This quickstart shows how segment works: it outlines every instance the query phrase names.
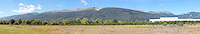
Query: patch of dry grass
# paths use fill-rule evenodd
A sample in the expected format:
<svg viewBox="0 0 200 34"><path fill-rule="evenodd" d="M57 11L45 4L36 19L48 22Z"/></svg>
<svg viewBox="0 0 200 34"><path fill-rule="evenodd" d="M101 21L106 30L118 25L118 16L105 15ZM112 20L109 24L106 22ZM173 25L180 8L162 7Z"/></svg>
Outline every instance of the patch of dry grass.
<svg viewBox="0 0 200 34"><path fill-rule="evenodd" d="M199 27L200 25L192 26L194 25L181 26L171 27L174 25L169 25L165 26L161 25L68 25L60 26L54 25L56 26L48 25L44 26L46 25L14 25L13 27L19 28L32 30L43 33L48 34L199 34L200 32L200 27Z"/></svg>

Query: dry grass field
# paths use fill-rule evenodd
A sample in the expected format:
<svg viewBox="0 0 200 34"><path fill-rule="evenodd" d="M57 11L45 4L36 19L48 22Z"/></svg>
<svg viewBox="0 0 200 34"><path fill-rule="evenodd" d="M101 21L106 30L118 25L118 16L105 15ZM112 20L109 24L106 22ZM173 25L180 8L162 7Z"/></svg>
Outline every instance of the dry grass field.
<svg viewBox="0 0 200 34"><path fill-rule="evenodd" d="M17 28L24 29L32 31L39 33L46 34L200 34L200 25L195 25L197 26L191 25L177 26L169 25L165 26L161 25L66 25L62 26L54 25L56 26L50 25L12 25L14 26L7 25L7 27L12 27Z"/></svg>

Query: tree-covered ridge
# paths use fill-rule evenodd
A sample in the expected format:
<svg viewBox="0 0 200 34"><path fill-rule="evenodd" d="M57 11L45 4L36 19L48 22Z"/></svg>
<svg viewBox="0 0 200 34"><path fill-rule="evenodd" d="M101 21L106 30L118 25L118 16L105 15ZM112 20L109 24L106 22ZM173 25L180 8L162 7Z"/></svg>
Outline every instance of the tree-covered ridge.
<svg viewBox="0 0 200 34"><path fill-rule="evenodd" d="M84 17L87 18L89 18L87 19L93 21L97 18L99 18L104 20L109 19L116 19L122 21L139 20L137 21L146 21L151 18L157 18L161 15L152 14L141 11L128 9L121 8L117 8L107 7L108 8L103 8L99 10L98 11L94 9L84 10L79 11L67 12L56 12L42 13L30 13L21 15L17 15L8 17L0 18L2 20L16 19L20 19L24 20L29 19L35 19L45 21L49 21L53 19L54 20L60 20L67 19L76 20L76 18L78 18L83 19Z"/></svg>

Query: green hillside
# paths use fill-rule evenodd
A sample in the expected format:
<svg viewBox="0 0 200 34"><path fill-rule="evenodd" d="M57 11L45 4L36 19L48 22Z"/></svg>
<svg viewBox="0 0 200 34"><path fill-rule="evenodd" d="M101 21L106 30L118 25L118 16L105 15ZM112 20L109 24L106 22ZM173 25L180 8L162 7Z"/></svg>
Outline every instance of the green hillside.
<svg viewBox="0 0 200 34"><path fill-rule="evenodd" d="M67 19L76 20L74 19L79 18L81 19L85 17L89 19L90 20L94 20L98 18L105 20L106 19L116 19L122 21L128 21L132 20L145 21L151 18L157 18L161 15L152 14L148 13L138 10L134 10L121 8L117 8L109 7L103 8L99 10L95 10L95 7L90 7L92 8L81 9L74 11L63 11L61 10L57 12L55 11L40 13L31 13L20 15L18 15L6 17L0 18L3 20L18 19L20 18L24 20L27 19L34 19L41 20L46 21L44 20L49 21L53 19L54 20L60 20Z"/></svg>

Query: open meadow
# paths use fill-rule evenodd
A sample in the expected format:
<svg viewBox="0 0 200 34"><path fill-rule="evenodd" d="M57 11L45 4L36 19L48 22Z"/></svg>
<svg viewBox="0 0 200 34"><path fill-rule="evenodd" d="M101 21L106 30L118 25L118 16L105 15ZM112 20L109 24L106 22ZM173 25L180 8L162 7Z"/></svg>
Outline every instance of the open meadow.
<svg viewBox="0 0 200 34"><path fill-rule="evenodd" d="M11 25L13 26L9 25L1 25L0 28L0 33L3 34L200 34L200 25L194 25L196 26L192 25L177 26L169 25L165 26L161 25L65 25L61 26L57 25Z"/></svg>

